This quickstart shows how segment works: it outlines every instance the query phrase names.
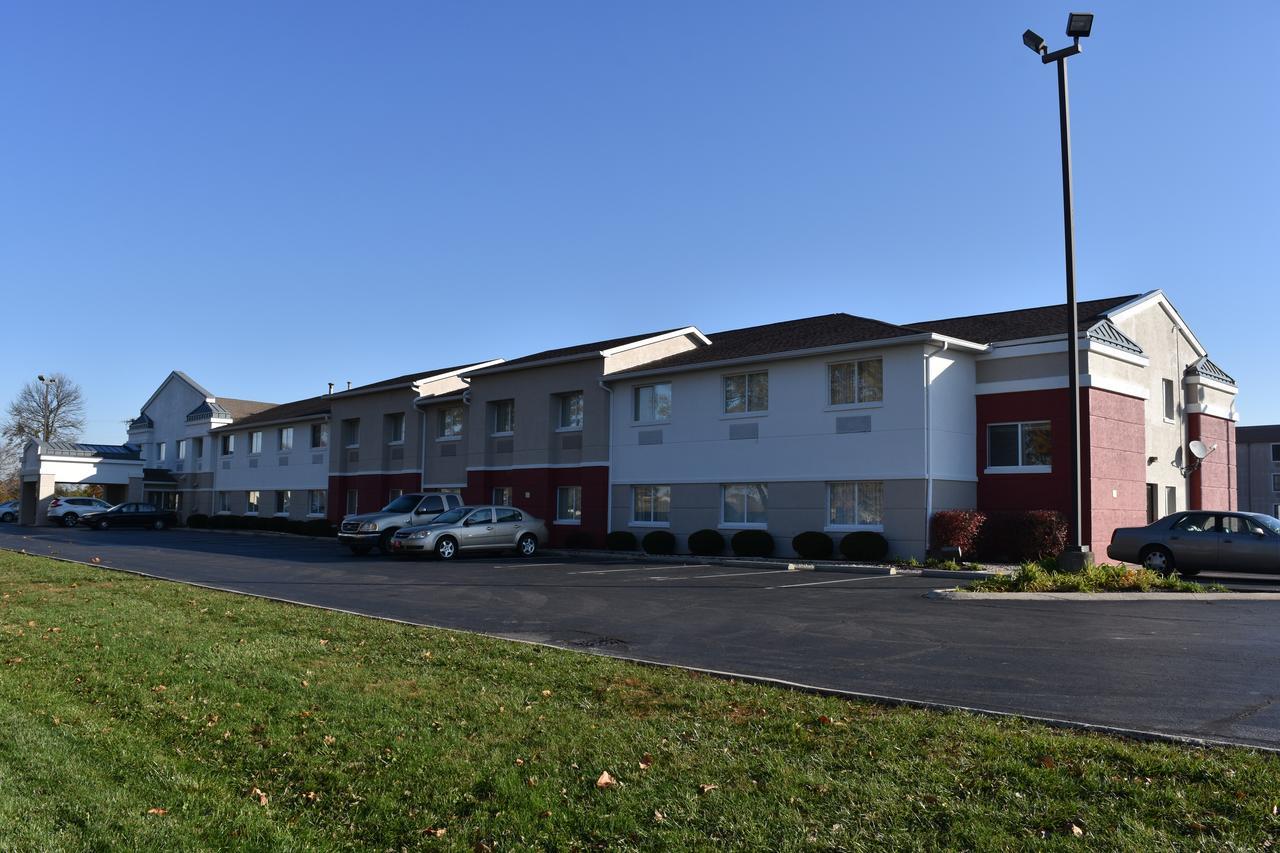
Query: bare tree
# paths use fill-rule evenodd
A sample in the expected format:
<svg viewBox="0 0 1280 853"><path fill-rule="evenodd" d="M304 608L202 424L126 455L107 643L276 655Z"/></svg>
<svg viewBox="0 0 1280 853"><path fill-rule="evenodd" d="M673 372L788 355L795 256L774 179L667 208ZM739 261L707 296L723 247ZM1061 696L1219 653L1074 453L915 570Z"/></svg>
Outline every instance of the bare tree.
<svg viewBox="0 0 1280 853"><path fill-rule="evenodd" d="M12 449L19 450L32 438L44 441L78 439L85 426L85 405L82 391L77 383L59 372L28 383L22 387L16 398L9 403L6 420L0 426L0 439Z"/></svg>

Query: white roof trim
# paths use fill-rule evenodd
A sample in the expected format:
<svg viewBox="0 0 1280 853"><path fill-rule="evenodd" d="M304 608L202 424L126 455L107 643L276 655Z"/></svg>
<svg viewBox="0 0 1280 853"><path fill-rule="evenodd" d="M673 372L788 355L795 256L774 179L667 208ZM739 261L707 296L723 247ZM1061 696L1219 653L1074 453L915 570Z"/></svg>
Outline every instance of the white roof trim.
<svg viewBox="0 0 1280 853"><path fill-rule="evenodd" d="M704 345L710 345L712 341L695 326L688 326L663 334L631 342L600 351L601 356L608 357L639 347L693 334Z"/></svg>

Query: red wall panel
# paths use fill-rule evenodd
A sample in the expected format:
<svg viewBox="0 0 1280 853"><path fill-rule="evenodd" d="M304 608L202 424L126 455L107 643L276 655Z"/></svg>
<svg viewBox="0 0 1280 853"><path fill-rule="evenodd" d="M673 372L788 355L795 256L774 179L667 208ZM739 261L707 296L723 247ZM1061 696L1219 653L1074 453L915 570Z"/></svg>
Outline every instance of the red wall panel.
<svg viewBox="0 0 1280 853"><path fill-rule="evenodd" d="M346 514L347 492L352 489L358 490L358 513L377 512L389 502L391 489L399 489L403 492L418 492L421 488L421 475L417 473L384 475L380 474L358 474L352 475L330 474L329 482L328 519L338 523Z"/></svg>
<svg viewBox="0 0 1280 853"><path fill-rule="evenodd" d="M578 531L591 536L593 546L603 547L608 517L608 468L604 466L554 468L546 467L468 472L468 483L462 495L467 503L490 503L494 487L512 487L512 504L546 521L553 546L564 545L568 536ZM561 486L580 486L582 490L582 519L579 525L556 523L556 492Z"/></svg>
<svg viewBox="0 0 1280 853"><path fill-rule="evenodd" d="M1200 440L1211 447L1217 444L1217 449L1204 459L1190 477L1188 503L1189 509L1222 509L1233 510L1237 508L1235 423L1230 420L1199 413L1188 415L1188 440Z"/></svg>

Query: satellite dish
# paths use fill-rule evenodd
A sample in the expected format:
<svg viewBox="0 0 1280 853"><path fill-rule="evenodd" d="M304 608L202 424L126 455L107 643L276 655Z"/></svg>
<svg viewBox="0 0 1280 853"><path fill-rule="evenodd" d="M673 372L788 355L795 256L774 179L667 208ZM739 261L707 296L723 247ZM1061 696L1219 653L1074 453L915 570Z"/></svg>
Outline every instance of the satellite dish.
<svg viewBox="0 0 1280 853"><path fill-rule="evenodd" d="M1210 453L1210 449L1200 440L1192 440L1189 444L1189 449L1192 455L1198 459L1204 459Z"/></svg>

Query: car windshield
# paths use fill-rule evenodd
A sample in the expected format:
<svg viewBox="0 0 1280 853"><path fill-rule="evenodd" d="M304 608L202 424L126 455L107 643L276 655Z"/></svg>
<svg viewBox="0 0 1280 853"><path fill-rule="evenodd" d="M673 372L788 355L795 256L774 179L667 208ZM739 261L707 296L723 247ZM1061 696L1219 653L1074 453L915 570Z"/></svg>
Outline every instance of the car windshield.
<svg viewBox="0 0 1280 853"><path fill-rule="evenodd" d="M383 508L382 512L389 512L406 513L411 511L416 507L422 496L418 494L412 494L410 495L403 495L397 498Z"/></svg>
<svg viewBox="0 0 1280 853"><path fill-rule="evenodd" d="M435 517L431 523L435 524L440 523L456 524L473 508L467 507L459 507L447 511Z"/></svg>
<svg viewBox="0 0 1280 853"><path fill-rule="evenodd" d="M1280 535L1280 519L1269 516L1259 515L1251 518L1265 527L1274 534Z"/></svg>

